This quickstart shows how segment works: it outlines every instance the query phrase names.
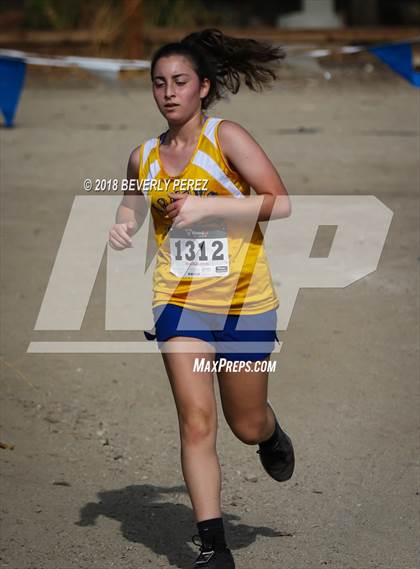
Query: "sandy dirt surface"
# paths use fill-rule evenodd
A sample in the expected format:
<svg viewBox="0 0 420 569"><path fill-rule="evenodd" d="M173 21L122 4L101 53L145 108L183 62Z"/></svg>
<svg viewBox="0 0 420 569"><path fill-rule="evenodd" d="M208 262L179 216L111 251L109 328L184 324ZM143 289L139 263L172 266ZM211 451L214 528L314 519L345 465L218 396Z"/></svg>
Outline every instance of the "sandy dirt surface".
<svg viewBox="0 0 420 569"><path fill-rule="evenodd" d="M419 527L418 242L419 233L418 116L419 91L392 72L364 67L347 73L332 69L332 80L302 71L289 75L264 96L244 91L211 112L242 123L258 140L275 163L291 195L376 195L394 214L377 270L346 288L301 288L288 329L279 331L284 346L274 357L278 369L270 378L269 397L295 444L297 463L293 478L279 485L263 472L255 448L237 440L224 421L216 382L219 411L218 448L223 475L223 509L226 531L238 569L414 569L420 565L416 543ZM178 423L172 395L160 354L28 354L28 344L35 340L100 340L107 337L104 330L105 263L101 267L81 331L38 331L33 330L73 200L82 193L82 179L124 177L129 152L139 143L163 130L164 124L154 105L147 83L137 78L114 86L70 72L66 80L31 70L19 107L15 129L1 129L2 322L1 441L15 445L13 449L1 449L1 567L7 569L144 569L150 567L190 567L198 552L189 539L197 531L180 469ZM125 339L142 339L142 331L122 334Z"/></svg>

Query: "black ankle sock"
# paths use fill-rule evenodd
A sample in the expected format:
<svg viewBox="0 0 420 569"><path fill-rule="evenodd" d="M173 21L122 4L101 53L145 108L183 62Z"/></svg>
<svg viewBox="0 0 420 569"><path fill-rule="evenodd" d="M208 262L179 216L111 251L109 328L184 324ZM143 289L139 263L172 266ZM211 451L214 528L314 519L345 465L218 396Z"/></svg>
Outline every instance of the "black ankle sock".
<svg viewBox="0 0 420 569"><path fill-rule="evenodd" d="M215 549L224 549L226 546L224 529L223 518L219 517L201 521L197 523L198 532L203 541L207 544L213 544Z"/></svg>
<svg viewBox="0 0 420 569"><path fill-rule="evenodd" d="M260 442L259 445L262 448L268 449L269 448L278 440L278 432L277 423L276 423L274 432L273 433L268 440Z"/></svg>

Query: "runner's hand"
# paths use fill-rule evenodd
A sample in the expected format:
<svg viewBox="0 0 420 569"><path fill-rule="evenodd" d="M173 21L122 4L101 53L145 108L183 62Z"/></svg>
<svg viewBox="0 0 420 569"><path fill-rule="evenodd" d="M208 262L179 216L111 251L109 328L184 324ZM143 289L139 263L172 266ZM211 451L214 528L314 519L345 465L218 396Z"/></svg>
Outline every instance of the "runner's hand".
<svg viewBox="0 0 420 569"><path fill-rule="evenodd" d="M116 250L122 250L129 247L132 247L132 241L131 237L135 232L137 223L134 221L128 221L130 222L120 223L114 224L109 233L109 238L108 242L111 247Z"/></svg>
<svg viewBox="0 0 420 569"><path fill-rule="evenodd" d="M206 205L202 197L194 196L184 193L185 194L175 193L169 193L169 195L174 201L167 206L166 209L167 216L173 221L172 226L180 228L193 224L201 220L207 216Z"/></svg>

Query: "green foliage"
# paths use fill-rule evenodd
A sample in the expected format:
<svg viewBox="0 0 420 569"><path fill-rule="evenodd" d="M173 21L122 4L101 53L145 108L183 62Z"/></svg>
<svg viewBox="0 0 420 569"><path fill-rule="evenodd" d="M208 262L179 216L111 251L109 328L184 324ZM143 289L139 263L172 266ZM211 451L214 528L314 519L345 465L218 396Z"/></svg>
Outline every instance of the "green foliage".
<svg viewBox="0 0 420 569"><path fill-rule="evenodd" d="M118 8L122 4L121 0L24 0L25 21L26 27L33 29L74 29L82 27L90 27L90 24L95 18L96 13L106 8Z"/></svg>
<svg viewBox="0 0 420 569"><path fill-rule="evenodd" d="M27 27L34 29L69 29L77 26L82 4L82 0L74 0L70 1L62 0L25 0L24 8L25 10L25 18Z"/></svg>
<svg viewBox="0 0 420 569"><path fill-rule="evenodd" d="M206 6L207 3L202 0L144 0L144 9L147 22L152 25L162 27L192 27L196 25L218 25L223 23L223 10L211 9ZM225 13L229 11L226 5Z"/></svg>
<svg viewBox="0 0 420 569"><path fill-rule="evenodd" d="M90 22L94 20L97 12L107 8L123 12L123 0L24 0L24 6L26 27L33 29L73 29L83 27L89 27ZM193 27L197 25L220 25L235 20L233 6L228 3L208 2L204 0L143 0L143 7L146 24L163 27Z"/></svg>

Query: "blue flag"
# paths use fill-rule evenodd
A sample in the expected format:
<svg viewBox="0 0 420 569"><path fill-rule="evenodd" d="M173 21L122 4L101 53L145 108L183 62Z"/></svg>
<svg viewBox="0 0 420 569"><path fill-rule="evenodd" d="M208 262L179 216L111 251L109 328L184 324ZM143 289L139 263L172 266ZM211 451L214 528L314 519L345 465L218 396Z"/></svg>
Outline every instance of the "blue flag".
<svg viewBox="0 0 420 569"><path fill-rule="evenodd" d="M13 121L25 78L26 63L22 60L9 58L0 56L0 108L3 114L5 121L5 125L9 127L13 126Z"/></svg>
<svg viewBox="0 0 420 569"><path fill-rule="evenodd" d="M412 47L410 43L404 43L400 44L391 44L370 48L369 51L373 53L394 70L409 81L415 86L420 87L420 73L415 70L413 66Z"/></svg>

